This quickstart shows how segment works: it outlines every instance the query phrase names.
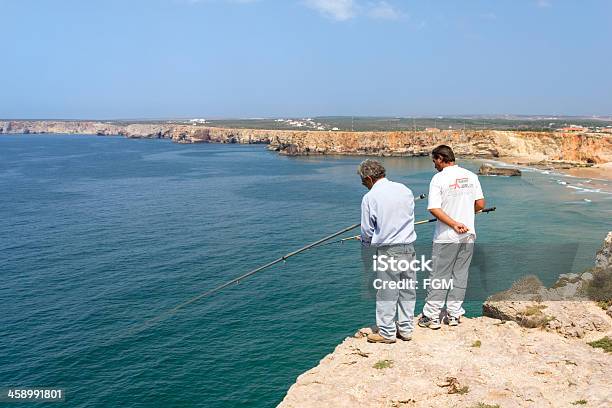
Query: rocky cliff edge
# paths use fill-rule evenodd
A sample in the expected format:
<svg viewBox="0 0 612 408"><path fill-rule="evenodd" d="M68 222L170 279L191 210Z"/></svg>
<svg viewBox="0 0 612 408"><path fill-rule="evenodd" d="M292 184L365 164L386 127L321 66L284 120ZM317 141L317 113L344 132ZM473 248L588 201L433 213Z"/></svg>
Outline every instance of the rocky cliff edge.
<svg viewBox="0 0 612 408"><path fill-rule="evenodd" d="M371 329L362 329L344 341L316 367L300 375L279 406L283 408L332 407L471 407L475 408L550 407L612 407L612 389L609 382L612 377L612 355L610 351L612 319L606 312L604 305L586 299L582 296L590 290L593 281L601 273L610 278L610 253L612 242L612 231L598 254L596 268L581 275L562 275L553 288L545 288L532 281L484 302L485 313L491 315L465 320L457 327L444 326L437 331L416 327L412 341L388 345L368 343L364 337ZM539 292L540 298L511 299L511 295Z"/></svg>

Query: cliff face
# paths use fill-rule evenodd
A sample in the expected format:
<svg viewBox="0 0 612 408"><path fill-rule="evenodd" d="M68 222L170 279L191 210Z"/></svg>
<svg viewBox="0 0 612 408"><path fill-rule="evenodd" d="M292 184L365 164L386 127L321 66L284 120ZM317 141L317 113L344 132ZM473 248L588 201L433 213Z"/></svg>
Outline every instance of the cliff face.
<svg viewBox="0 0 612 408"><path fill-rule="evenodd" d="M440 144L450 144L458 155L489 157L511 157L524 158L532 161L557 160L602 163L612 161L612 137L595 134L569 134L554 132L516 132L484 130L486 131L389 132L294 132L273 137L270 148L288 154L357 154L394 155L428 155L434 147Z"/></svg>
<svg viewBox="0 0 612 408"><path fill-rule="evenodd" d="M188 125L143 123L121 124L110 122L76 121L0 121L0 133L71 133L109 135L121 135L134 138L168 138L178 143L265 143L272 150L291 155L326 154L357 155L382 155L405 156L428 155L433 147L443 143L452 145L458 155L466 156L523 158L531 161L556 160L596 163L612 162L612 136L603 134L543 132L477 131L361 132L344 132L232 129Z"/></svg>
<svg viewBox="0 0 612 408"><path fill-rule="evenodd" d="M252 143L270 143L269 134L260 130L240 130L217 128L189 125L146 123L119 124L110 122L76 121L8 121L0 123L0 133L23 133L27 134L36 133L90 134L103 135L119 135L131 138L167 138L179 143L241 143L245 144Z"/></svg>

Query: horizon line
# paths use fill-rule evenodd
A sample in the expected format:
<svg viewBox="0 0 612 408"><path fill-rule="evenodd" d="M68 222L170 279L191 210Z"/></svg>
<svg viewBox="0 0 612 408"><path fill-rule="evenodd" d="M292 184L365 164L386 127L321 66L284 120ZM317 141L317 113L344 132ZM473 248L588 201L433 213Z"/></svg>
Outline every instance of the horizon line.
<svg viewBox="0 0 612 408"><path fill-rule="evenodd" d="M505 119L509 120L528 119L543 119L564 118L583 119L606 120L612 120L612 113L601 115L535 114L474 114L446 115L440 114L412 116L384 115L305 115L248 117L230 116L210 116L202 115L165 117L105 118L89 118L85 117L75 118L49 117L31 118L0 118L0 121L108 121L112 122L143 121L162 121L187 120L199 118L213 121L214 120L222 121L235 120L249 120L253 121L262 120L271 120L284 118L291 119L318 118L368 118L391 119L472 119L476 118L481 119Z"/></svg>

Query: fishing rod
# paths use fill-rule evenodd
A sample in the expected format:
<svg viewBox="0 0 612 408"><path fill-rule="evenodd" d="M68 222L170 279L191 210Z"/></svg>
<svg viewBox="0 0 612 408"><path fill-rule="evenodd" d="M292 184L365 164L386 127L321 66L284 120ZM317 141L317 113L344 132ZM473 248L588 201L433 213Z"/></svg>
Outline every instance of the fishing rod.
<svg viewBox="0 0 612 408"><path fill-rule="evenodd" d="M146 329L148 327L171 316L183 308L201 299L211 295L231 285L240 283L244 279L274 265L285 261L291 257L308 250L319 246L329 240L354 229L361 226L360 222L342 229L327 236L280 257L231 280L216 287L191 298L178 305L164 313L147 321L140 327L127 333L128 335L136 333ZM416 222L415 225L427 223L436 221L436 219L432 219ZM486 213L495 211L496 207L481 210L479 213ZM416 199L423 199L427 196L423 194ZM350 239L355 239L355 237L350 237Z"/></svg>
<svg viewBox="0 0 612 408"><path fill-rule="evenodd" d="M318 246L324 246L329 245L336 244L340 243L341 244L347 241L355 240L359 240L360 236L361 235L354 235L356 236L347 237L339 240L328 242L323 243ZM415 222L414 225L420 225L437 221L437 218L430 218L432 219L428 219ZM477 212L476 214L492 212L496 210L496 207L491 207Z"/></svg>
<svg viewBox="0 0 612 408"><path fill-rule="evenodd" d="M358 223L345 228L298 249L257 268L250 271L221 285L216 287L193 298L175 307L172 311L173 312L177 311L183 307L196 301L204 297L208 296L244 279L260 271L270 267L300 253L315 247L337 236L352 230L360 226L362 224ZM426 198L426 194L422 194L415 198L415 200L420 200Z"/></svg>
<svg viewBox="0 0 612 408"><path fill-rule="evenodd" d="M173 315L181 309L203 298L211 295L233 284L237 284L242 280L254 274L281 262L289 258L314 247L337 236L352 230L360 226L360 222L342 229L334 233L289 253L266 264L252 270L229 281L214 288L195 296L167 311L162 314L150 319L146 321L138 328L128 331L125 336L131 335L140 332L153 325Z"/></svg>
<svg viewBox="0 0 612 408"><path fill-rule="evenodd" d="M334 233L287 254L250 271L216 287L189 299L162 314L150 319L146 321L138 328L128 331L125 335L131 335L139 332L154 324L167 318L174 314L183 308L203 298L211 295L233 284L237 284L244 279L267 268L284 261L291 257L315 247L329 240L354 229L360 226L360 222L342 229ZM426 199L426 194L422 194L414 199L416 200Z"/></svg>

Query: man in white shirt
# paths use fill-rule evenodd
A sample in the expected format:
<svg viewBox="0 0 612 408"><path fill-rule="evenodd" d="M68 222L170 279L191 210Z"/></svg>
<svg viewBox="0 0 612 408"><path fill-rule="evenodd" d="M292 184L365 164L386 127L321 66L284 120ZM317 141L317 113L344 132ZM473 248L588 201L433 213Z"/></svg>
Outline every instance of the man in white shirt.
<svg viewBox="0 0 612 408"><path fill-rule="evenodd" d="M358 171L363 185L370 191L363 196L361 207L361 240L363 245L375 247L377 259L384 257L395 260L395 267L391 266L384 271L377 270L376 319L379 332L368 335L368 341L378 343L394 343L397 338L406 341L410 340L412 335L416 294L415 286L407 285L403 288L389 286L389 282L396 283L400 281L416 283L416 273L412 270L402 270L396 266L398 262L409 263L415 259L415 252L412 244L416 239L414 228L414 197L412 191L405 185L387 180L385 169L380 163L374 160L366 160L360 164Z"/></svg>
<svg viewBox="0 0 612 408"><path fill-rule="evenodd" d="M445 303L449 326L458 326L460 318L466 312L462 307L467 285L469 267L471 262L476 235L475 224L475 213L485 208L485 201L477 175L470 171L456 165L454 153L449 146L441 145L433 149L432 156L433 162L438 173L431 180L428 199L428 209L437 219L433 240L432 261L433 266L430 278L432 285L427 288L427 297L422 316L418 326L440 329L440 316ZM447 283L452 289L434 289L434 283Z"/></svg>

